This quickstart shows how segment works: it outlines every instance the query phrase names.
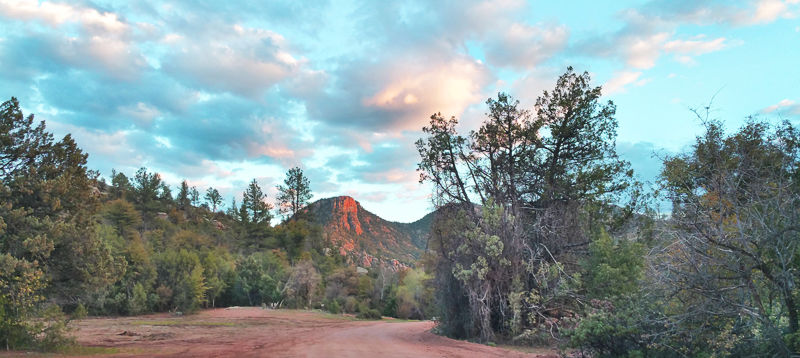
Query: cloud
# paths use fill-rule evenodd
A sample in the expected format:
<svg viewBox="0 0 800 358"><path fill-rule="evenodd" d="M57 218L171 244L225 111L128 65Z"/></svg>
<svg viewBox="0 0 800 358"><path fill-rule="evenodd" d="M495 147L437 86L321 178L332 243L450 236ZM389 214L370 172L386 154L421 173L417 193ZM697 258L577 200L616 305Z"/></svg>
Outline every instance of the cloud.
<svg viewBox="0 0 800 358"><path fill-rule="evenodd" d="M415 182L419 179L415 169L419 159L415 144L416 136L410 134L400 139L383 142L375 146L372 151L357 151L351 154L330 158L327 164L340 170L340 180L357 180L365 182L383 184L395 184Z"/></svg>
<svg viewBox="0 0 800 358"><path fill-rule="evenodd" d="M131 79L148 65L134 42L136 36L144 33L139 25L129 23L113 12L102 12L90 7L59 3L19 0L0 3L0 15L10 19L23 22L26 30L23 35L26 40L34 39L40 54L44 54L56 61L85 68L103 68L106 74L119 79ZM39 30L33 23L41 23L57 31ZM74 30L79 36L73 36Z"/></svg>
<svg viewBox="0 0 800 358"><path fill-rule="evenodd" d="M521 69L526 69L534 67L555 55L565 47L569 38L569 31L567 27L562 25L532 26L522 23L512 23L506 30L497 35L485 40L487 61L491 64L499 66Z"/></svg>
<svg viewBox="0 0 800 358"><path fill-rule="evenodd" d="M800 115L800 103L792 100L784 99L773 105L767 107L761 110L761 113L768 114L775 113L781 115Z"/></svg>
<svg viewBox="0 0 800 358"><path fill-rule="evenodd" d="M625 71L621 71L614 74L614 76L603 85L604 94L608 95L616 93L625 92L625 86L636 82L642 74L642 72Z"/></svg>
<svg viewBox="0 0 800 358"><path fill-rule="evenodd" d="M318 128L318 132L324 132L328 138L333 130L341 136L346 134L348 130L356 130L362 138L372 133L394 133L405 130L420 130L433 112L440 112L459 116L467 106L483 98L486 85L490 83L491 73L484 65L465 56L442 57L414 53L400 58L386 59L382 62L353 62L344 64L340 69L331 73L338 81L325 91L305 99L310 119L326 124Z"/></svg>
<svg viewBox="0 0 800 358"><path fill-rule="evenodd" d="M182 80L187 85L211 91L228 91L247 96L257 97L273 85L290 76L301 66L301 62L288 52L286 38L272 31L235 25L221 27L212 35L200 41L195 38L176 38L170 45L170 54L164 61L164 71Z"/></svg>
<svg viewBox="0 0 800 358"><path fill-rule="evenodd" d="M797 15L790 10L790 6L796 5L798 2L794 0L783 1L779 0L760 0L755 3L755 9L751 12L744 12L737 13L734 22L745 25L754 24L763 24L772 22L780 18L793 18Z"/></svg>
<svg viewBox="0 0 800 358"><path fill-rule="evenodd" d="M737 27L768 24L779 19L791 19L797 16L799 4L797 0L754 0L737 3L725 1L701 0L703 1L687 0L678 1L670 0L655 0L642 7L643 11L654 17L658 17L667 21L682 22L700 25L720 24Z"/></svg>
<svg viewBox="0 0 800 358"><path fill-rule="evenodd" d="M614 33L600 35L582 40L573 46L573 51L594 56L618 58L624 62L628 69L645 70L653 67L664 52L674 54L677 61L686 64L693 63L693 57L725 49L728 45L727 39L723 37L707 40L703 34L684 39L676 37L676 29L680 26L679 22L670 21L659 16L652 15L631 9L625 12L622 17L626 21L624 27Z"/></svg>

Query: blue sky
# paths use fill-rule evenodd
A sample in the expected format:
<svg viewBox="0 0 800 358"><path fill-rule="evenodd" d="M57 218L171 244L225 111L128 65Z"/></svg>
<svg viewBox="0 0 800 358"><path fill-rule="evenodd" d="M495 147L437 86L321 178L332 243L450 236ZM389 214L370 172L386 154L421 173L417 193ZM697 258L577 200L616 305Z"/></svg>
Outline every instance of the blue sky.
<svg viewBox="0 0 800 358"><path fill-rule="evenodd" d="M229 199L240 194L247 182L255 177L273 199L274 188L288 168L299 165L309 175L316 198L351 194L368 209L390 220L412 221L430 211L429 188L417 183L415 140L432 112L460 117L463 131L476 128L485 112L484 101L499 91L509 92L529 108L568 66L591 73L595 85L603 86L605 97L617 103L618 149L644 181L652 181L660 168L656 156L684 150L701 130L689 108L704 107L713 99L711 114L735 130L749 115L798 122L800 113L800 0L572 2L503 0L473 1L171 1L77 1L65 2L0 0L0 96L19 98L25 110L46 121L56 135L71 133L89 154L89 165L108 177L112 168L130 174L143 165L157 172L172 186L184 179L201 189L214 185Z"/></svg>

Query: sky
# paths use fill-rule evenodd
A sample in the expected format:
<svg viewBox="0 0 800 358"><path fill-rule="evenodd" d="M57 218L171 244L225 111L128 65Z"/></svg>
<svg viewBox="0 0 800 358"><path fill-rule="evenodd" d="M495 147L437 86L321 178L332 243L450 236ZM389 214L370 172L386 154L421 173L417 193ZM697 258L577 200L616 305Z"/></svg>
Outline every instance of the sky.
<svg viewBox="0 0 800 358"><path fill-rule="evenodd" d="M0 100L18 97L25 113L34 113L57 137L70 133L89 155L88 165L108 178L113 168L131 176L141 166L157 172L174 188L184 179L201 190L213 185L228 199L240 196L249 180L256 179L271 199L289 167L300 166L310 179L315 199L351 194L369 210L389 220L411 222L431 210L429 186L418 184L416 140L433 112L459 117L462 133L477 128L486 114L485 100L507 91L527 109L570 66L591 74L594 85L603 87L603 99L617 104L617 152L630 163L641 181L653 183L660 169L659 158L688 149L702 128L690 109L710 107L711 115L734 131L749 115L771 120L800 121L800 0L706 1L539 1L503 0L471 1L291 1L30 1L0 0Z"/></svg>

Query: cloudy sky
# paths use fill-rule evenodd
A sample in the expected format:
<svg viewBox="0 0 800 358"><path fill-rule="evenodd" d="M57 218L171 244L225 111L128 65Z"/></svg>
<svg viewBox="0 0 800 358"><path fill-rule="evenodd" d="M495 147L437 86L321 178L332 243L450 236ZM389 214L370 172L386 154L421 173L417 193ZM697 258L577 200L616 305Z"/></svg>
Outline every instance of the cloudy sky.
<svg viewBox="0 0 800 358"><path fill-rule="evenodd" d="M158 172L173 186L184 178L201 189L214 185L230 199L255 177L274 199L274 188L288 168L299 165L309 175L316 198L352 194L368 209L390 220L413 221L429 210L429 188L417 184L415 140L432 112L458 116L465 131L476 127L485 113L484 101L499 91L510 92L529 108L568 66L591 73L595 85L602 85L605 97L618 104L619 150L643 180L652 180L658 171L657 156L685 149L701 129L689 109L707 105L713 97L713 115L735 129L749 115L798 121L800 113L800 0L710 1L472 1L218 1L73 1L65 2L0 0L0 94L4 100L14 96L59 136L70 132L90 155L89 165L107 177L113 168L132 175L141 165Z"/></svg>

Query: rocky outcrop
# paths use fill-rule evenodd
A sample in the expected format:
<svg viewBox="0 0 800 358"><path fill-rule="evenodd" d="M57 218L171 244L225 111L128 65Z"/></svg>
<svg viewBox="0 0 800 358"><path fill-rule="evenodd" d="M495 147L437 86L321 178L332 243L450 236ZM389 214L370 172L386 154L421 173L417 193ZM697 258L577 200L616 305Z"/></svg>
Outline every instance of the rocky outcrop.
<svg viewBox="0 0 800 358"><path fill-rule="evenodd" d="M400 268L407 267L420 257L427 247L427 239L430 234L431 214L427 215L415 223L398 223L385 220L363 208L360 203L350 196L340 196L332 198L321 199L307 206L303 211L303 215L323 227L323 234L334 246L339 248L339 254L346 256L352 263L362 267L389 266Z"/></svg>

